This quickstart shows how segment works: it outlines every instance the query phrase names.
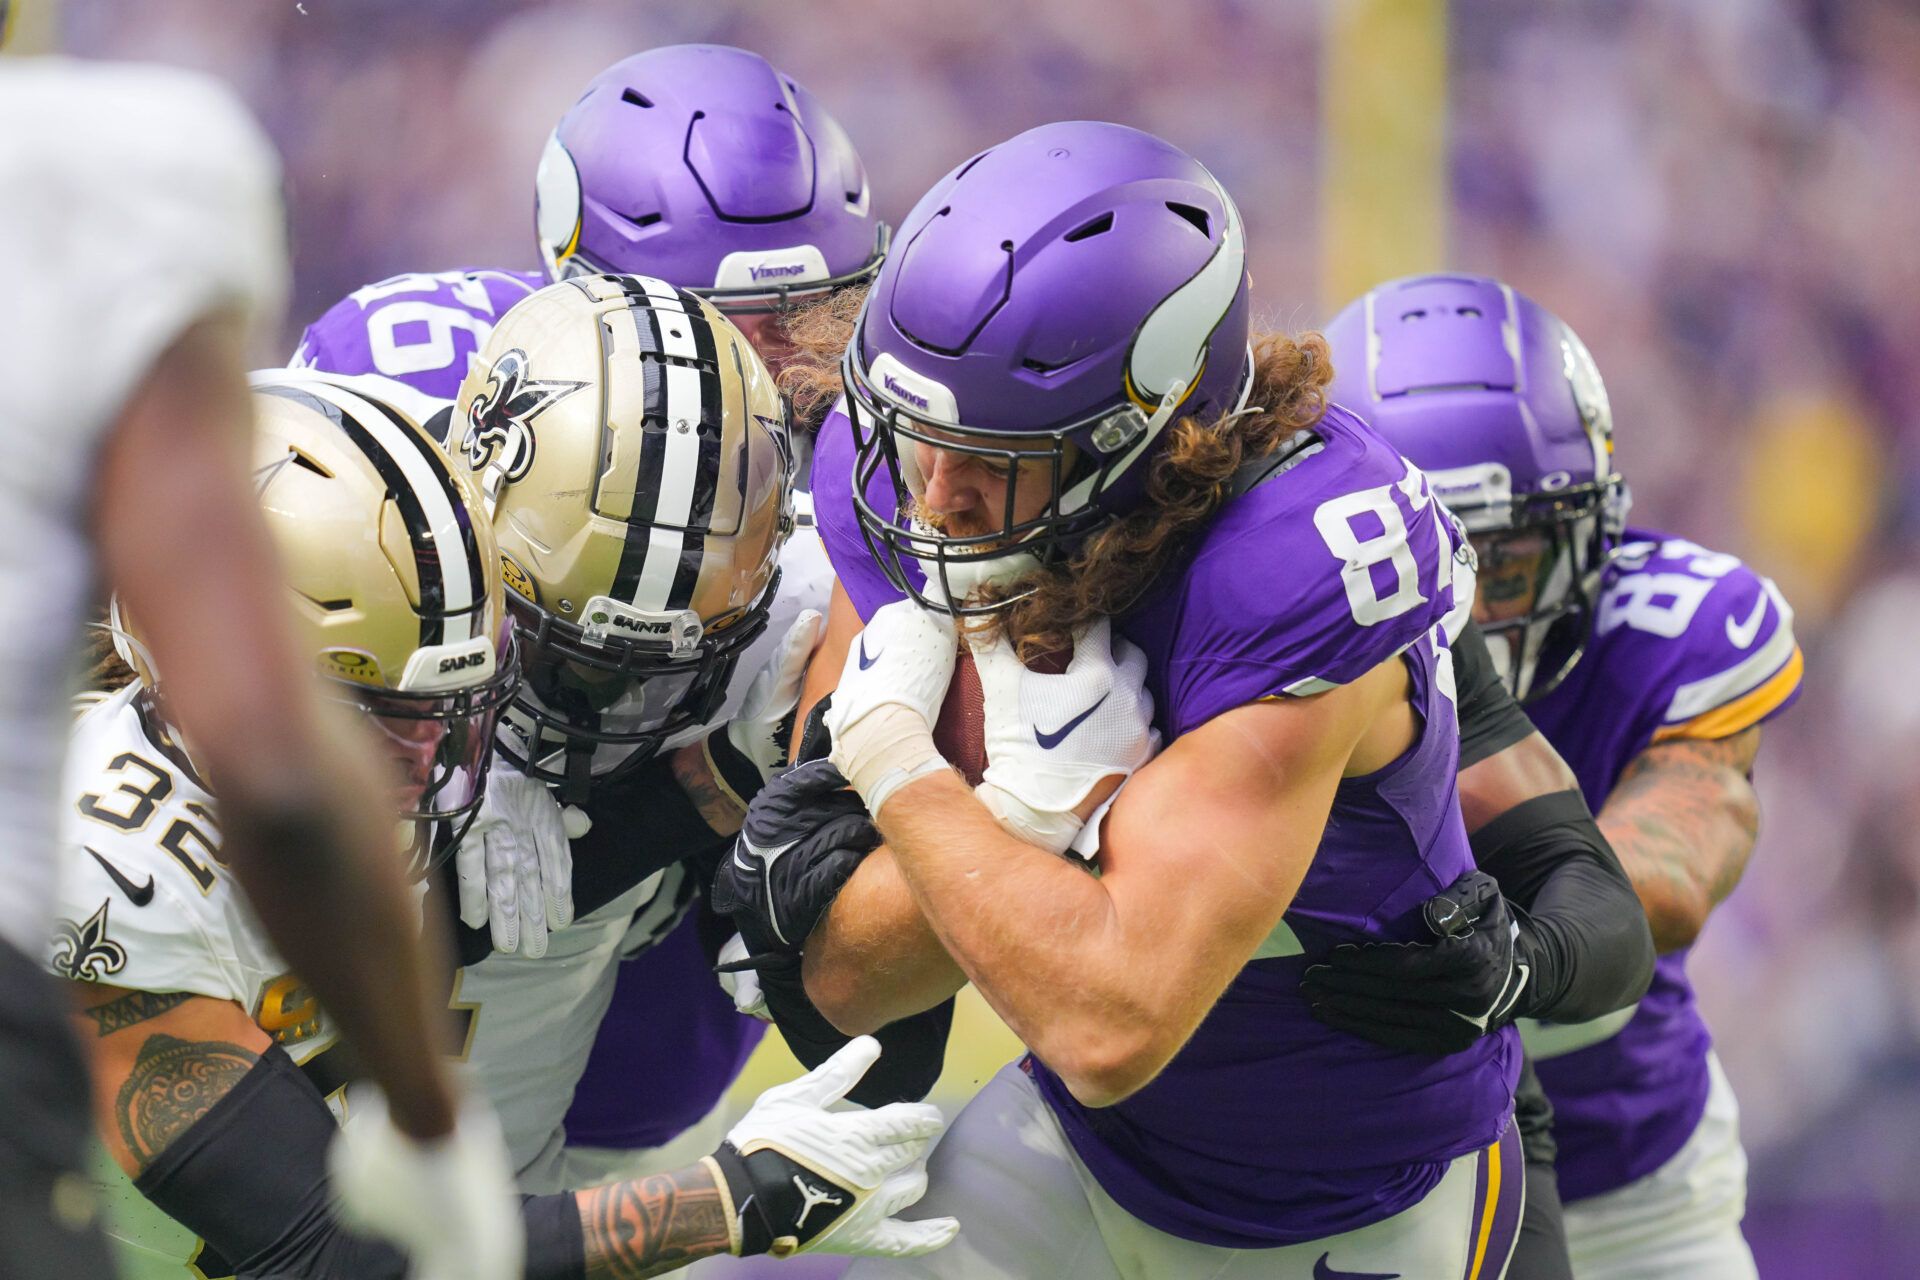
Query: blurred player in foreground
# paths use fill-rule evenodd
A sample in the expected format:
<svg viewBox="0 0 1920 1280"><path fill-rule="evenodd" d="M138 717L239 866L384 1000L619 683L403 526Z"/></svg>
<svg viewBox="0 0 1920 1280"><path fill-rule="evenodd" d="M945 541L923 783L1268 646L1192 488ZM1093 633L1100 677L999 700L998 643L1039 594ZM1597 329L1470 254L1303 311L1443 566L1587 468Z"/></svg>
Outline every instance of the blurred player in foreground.
<svg viewBox="0 0 1920 1280"><path fill-rule="evenodd" d="M116 637L140 678L85 714L76 729L66 788L78 798L68 820L54 970L77 985L93 1050L99 1134L133 1186L116 1179L115 1231L143 1258L142 1275L293 1275L377 1280L405 1273L399 1253L344 1231L329 1202L326 1150L342 1111L349 1141L366 1119L339 1066L332 1020L262 935L220 863L219 808L186 741L167 720L172 681L144 658L135 633ZM412 420L364 393L365 383L285 374L259 383L255 473L304 643L327 691L377 728L405 783L393 806L415 823L463 825L480 801L497 717L520 679L497 567L499 551L472 488ZM942 1244L952 1225L886 1221L925 1184L917 1162L941 1123L934 1108L904 1104L872 1112L826 1113L873 1060L868 1040L808 1078L769 1092L712 1155L651 1180L529 1200L524 1207L529 1277L648 1276L714 1252L912 1251Z"/></svg>
<svg viewBox="0 0 1920 1280"><path fill-rule="evenodd" d="M1637 1006L1596 1022L1525 1027L1526 1041L1553 1104L1571 1256L1581 1280L1650 1277L1750 1280L1756 1269L1738 1226L1744 1211L1746 1158L1738 1140L1738 1110L1684 971L1685 956L1711 911L1737 884L1756 841L1759 809L1750 779L1764 724L1797 697L1803 664L1785 598L1739 560L1665 533L1624 526L1628 495L1614 467L1611 412L1598 370L1572 330L1523 294L1485 277L1437 275L1390 282L1353 303L1328 327L1340 374L1333 390L1419 466L1471 531L1482 562L1477 612L1516 696L1573 769L1637 890L1662 953L1650 992ZM1387 1022L1418 984L1417 955L1375 953L1365 968L1374 1007ZM1578 392L1571 407L1543 394L1565 377Z"/></svg>
<svg viewBox="0 0 1920 1280"><path fill-rule="evenodd" d="M451 399L507 308L549 280L612 272L653 276L705 298L736 324L776 370L789 348L777 323L784 308L868 279L887 246L887 227L872 214L865 170L841 126L811 93L754 53L718 46L673 46L630 56L598 75L557 126L541 157L536 184L536 232L547 274L486 270L398 276L355 291L307 328L293 363L334 372L383 375L436 398ZM562 1095L538 1117L502 1107L518 1164L534 1186L581 1185L672 1165L708 1147L722 1124L721 1099L760 1037L762 1024L740 1017L711 980L711 920L683 869L667 864L636 901L599 905L589 933L605 933L617 909L634 922L624 937L548 936L574 920L573 858L599 858L592 842L569 850L544 795L530 794L510 763L495 774L498 799L461 853L462 919L472 928L489 929L497 950L537 959L552 947L576 972L565 994L553 988L553 968L519 973L521 959L497 959L471 973L466 998L491 985L544 982L542 1053L570 1058L536 1084ZM786 673L752 709L776 722L790 709L815 632L793 630L808 611L825 612L830 574L803 495L796 494L796 526L780 551L780 579L764 632L735 663L722 714L731 718L747 706L758 672ZM697 743L675 765L720 831L729 835L777 748L756 763L726 758L726 743L712 739L723 760L704 759ZM646 763L627 748L604 748L595 771ZM805 489L810 438L794 435L795 487ZM655 1084L643 1103L628 1085L638 1076ZM465 420L455 418L448 446L458 448ZM704 842L706 827L695 820L693 841ZM570 1112L565 1093L579 1079ZM574 758L590 744L576 736ZM731 739L757 736L745 725ZM900 1065L890 1052L881 1071Z"/></svg>
<svg viewBox="0 0 1920 1280"><path fill-rule="evenodd" d="M0 521L5 533L0 712L7 752L0 780L10 834L0 877L0 1231L7 1274L109 1276L92 1222L95 1205L75 1170L84 1136L87 1075L51 985L34 971L52 928L58 783L68 724L67 680L93 584L102 577L141 618L150 648L169 673L173 711L224 795L225 854L278 948L328 1006L388 1100L348 1158L357 1176L341 1188L355 1208L406 1244L425 1275L491 1278L516 1274L519 1244L498 1137L484 1107L462 1098L444 1066L437 937L422 939L394 856L392 819L366 797L386 794L363 733L321 704L286 620L279 573L249 485L243 352L250 325L277 316L285 269L276 162L263 136L228 94L195 75L132 66L85 66L52 59L0 64L0 264L10 295L0 314L0 424L16 461ZM147 803L134 764L128 801Z"/></svg>

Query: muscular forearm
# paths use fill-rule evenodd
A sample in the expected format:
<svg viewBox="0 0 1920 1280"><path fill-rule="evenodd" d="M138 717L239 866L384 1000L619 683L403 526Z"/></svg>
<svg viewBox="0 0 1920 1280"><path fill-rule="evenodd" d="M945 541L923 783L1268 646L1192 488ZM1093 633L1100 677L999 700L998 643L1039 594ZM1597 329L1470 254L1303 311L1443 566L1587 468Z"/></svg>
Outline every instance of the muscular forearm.
<svg viewBox="0 0 1920 1280"><path fill-rule="evenodd" d="M1049 1063L1086 1102L1104 1106L1145 1083L1138 1066L1145 1058L1163 1066L1192 1030L1183 1017L1165 1015L1170 998L1158 989L1159 972L1138 963L1142 940L1132 939L1102 882L1068 861L1008 837L956 775L943 772L909 785L879 818L912 896L941 945L1020 1039Z"/></svg>
<svg viewBox="0 0 1920 1280"><path fill-rule="evenodd" d="M870 853L846 883L806 944L803 968L807 996L838 1030L848 1035L869 1034L893 1022L929 1010L955 994L968 980L926 921L891 851L883 846Z"/></svg>
<svg viewBox="0 0 1920 1280"><path fill-rule="evenodd" d="M340 1026L359 1059L388 1096L396 1125L414 1137L436 1136L452 1130L455 1096L440 1053L447 1048L445 1001L450 977L446 939L438 921L429 921L424 935L401 874L398 851L387 857L373 835L378 831L390 847L396 840L391 823L368 824L333 800L329 788L293 787L278 795L223 796L226 833L235 873L292 970L300 974ZM341 946L340 927L353 929L353 945Z"/></svg>
<svg viewBox="0 0 1920 1280"><path fill-rule="evenodd" d="M729 1252L730 1240L727 1201L705 1164L696 1164L676 1171L574 1193L584 1240L584 1273L588 1280L638 1280L681 1268L702 1257ZM563 1280L559 1272L544 1272L530 1263L528 1280Z"/></svg>
<svg viewBox="0 0 1920 1280"><path fill-rule="evenodd" d="M1758 802L1748 777L1758 745L1759 729L1710 742L1679 741L1648 748L1629 765L1599 815L1599 825L1611 843L1645 910L1657 948L1663 953L1691 946L1712 910L1737 885L1753 849L1758 829Z"/></svg>

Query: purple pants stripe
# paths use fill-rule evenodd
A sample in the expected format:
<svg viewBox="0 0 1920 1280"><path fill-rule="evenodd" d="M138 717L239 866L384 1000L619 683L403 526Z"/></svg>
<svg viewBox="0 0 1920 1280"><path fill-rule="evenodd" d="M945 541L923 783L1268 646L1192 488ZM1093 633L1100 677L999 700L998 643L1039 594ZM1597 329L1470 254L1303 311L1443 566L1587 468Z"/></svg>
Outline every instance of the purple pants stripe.
<svg viewBox="0 0 1920 1280"><path fill-rule="evenodd" d="M1480 1154L1476 1168L1475 1204L1467 1266L1463 1280L1502 1280L1518 1238L1525 1193L1525 1165L1517 1128L1511 1124L1498 1140Z"/></svg>

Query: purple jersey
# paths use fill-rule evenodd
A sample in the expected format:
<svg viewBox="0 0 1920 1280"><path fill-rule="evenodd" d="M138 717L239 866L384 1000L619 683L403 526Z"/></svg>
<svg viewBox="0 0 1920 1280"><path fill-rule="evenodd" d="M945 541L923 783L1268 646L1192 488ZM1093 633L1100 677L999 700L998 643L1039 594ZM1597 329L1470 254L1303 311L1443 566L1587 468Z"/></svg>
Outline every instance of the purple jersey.
<svg viewBox="0 0 1920 1280"><path fill-rule="evenodd" d="M608 1017L604 1018L564 1123L569 1145L629 1150L659 1147L707 1116L722 1100L764 1032L766 1024L738 1013L713 977L712 962L702 944L698 905L660 942L621 964Z"/></svg>
<svg viewBox="0 0 1920 1280"><path fill-rule="evenodd" d="M1577 774L1588 803L1597 814L1629 762L1651 744L1682 738L1720 738L1751 727L1782 711L1798 695L1802 666L1789 608L1775 587L1733 558L1657 532L1629 529L1625 545L1605 574L1590 647L1558 688L1527 706L1531 718ZM1650 990L1635 1008L1584 1024L1529 1026L1525 1036L1554 1107L1560 1191L1569 1202L1615 1189L1654 1171L1678 1152L1699 1123L1707 1097L1709 1033L1698 1012L1680 951L1659 958Z"/></svg>
<svg viewBox="0 0 1920 1280"><path fill-rule="evenodd" d="M1400 1054L1320 1025L1297 991L1302 970L1342 942L1408 941L1425 935L1421 904L1473 866L1455 794L1458 739L1450 666L1438 625L1452 606L1452 543L1423 478L1354 416L1333 408L1317 429L1322 444L1224 507L1184 565L1168 573L1116 626L1147 654L1157 724L1169 740L1230 709L1271 696L1306 695L1349 682L1396 655L1404 655L1421 724L1416 744L1385 770L1342 782L1313 864L1283 919L1160 1077L1115 1107L1085 1109L1040 1061L1032 1073L1080 1157L1114 1200L1145 1223L1183 1238L1240 1249L1289 1244L1356 1230L1422 1200L1454 1157L1494 1144L1508 1123L1518 1063L1517 1037L1506 1031L1444 1060ZM899 596L867 554L850 505L851 427L836 414L820 432L813 475L817 519L842 583L862 615Z"/></svg>
<svg viewBox="0 0 1920 1280"><path fill-rule="evenodd" d="M498 318L514 303L545 285L545 277L536 273L475 269L426 274L408 273L365 286L333 306L306 329L290 365L343 374L380 374L437 399L454 400L471 358L485 342Z"/></svg>

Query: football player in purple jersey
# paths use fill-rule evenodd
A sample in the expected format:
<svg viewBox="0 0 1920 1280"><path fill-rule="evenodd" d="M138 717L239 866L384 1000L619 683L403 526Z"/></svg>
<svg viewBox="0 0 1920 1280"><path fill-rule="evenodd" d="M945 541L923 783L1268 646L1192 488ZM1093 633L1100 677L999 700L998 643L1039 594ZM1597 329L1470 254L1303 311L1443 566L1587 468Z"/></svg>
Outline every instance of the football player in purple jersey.
<svg viewBox="0 0 1920 1280"><path fill-rule="evenodd" d="M1555 1109L1560 1180L1575 1271L1585 1277L1753 1277L1754 1263L1741 1235L1746 1161L1737 1136L1737 1110L1684 971L1685 955L1711 911L1737 884L1756 840L1758 812L1750 777L1764 724L1796 698L1803 668L1789 606L1772 583L1729 556L1669 534L1625 526L1626 490L1614 467L1611 412L1600 376L1585 347L1565 324L1510 286L1477 276L1436 275L1389 282L1348 306L1328 329L1339 373L1332 390L1428 473L1430 482L1471 531L1482 562L1477 612L1508 680L1533 719L1571 766L1640 896L1662 955L1650 991L1636 1007L1594 1022L1529 1026L1524 1036ZM1390 1022L1418 951L1370 957L1364 975L1378 980L1373 1012Z"/></svg>
<svg viewBox="0 0 1920 1280"><path fill-rule="evenodd" d="M733 320L775 368L787 350L778 322L787 305L821 298L872 275L888 243L888 227L872 213L865 169L842 127L808 90L755 54L723 46L689 45L650 50L621 60L595 78L558 124L543 150L536 181L535 229L545 273L476 270L399 276L356 291L308 327L293 362L336 373L378 374L449 401L506 308L550 279L604 272L647 274L702 295ZM688 913L693 881L670 869L629 936L631 962L618 965L611 1005L566 1119L565 1184L581 1185L652 1168L647 1155L700 1125L715 1127L719 1101L761 1035L761 1024L740 1017L713 984L698 912ZM548 930L572 919L564 848L554 851L558 821L523 822L529 847L505 876L475 864L484 842L468 840L466 922L492 932L496 948L533 955L545 949ZM799 527L781 554L782 586L764 648L741 661L744 687L799 613L825 605L826 564L801 502ZM748 781L714 783L698 760L702 810L729 831ZM512 769L499 770L498 797L524 796ZM804 488L807 439L796 436L797 474ZM486 953L471 931L462 940L467 958ZM651 1082L644 1094L630 1087L636 1077ZM902 1059L890 1051L883 1073Z"/></svg>
<svg viewBox="0 0 1920 1280"><path fill-rule="evenodd" d="M1118 125L1046 125L973 157L920 201L867 297L843 366L848 409L822 426L814 472L817 509L842 588L810 693L830 686L831 762L872 813L886 844L861 860L804 948L807 991L845 1031L877 1026L942 1001L970 979L1033 1052L982 1090L936 1155L930 1197L969 1215L945 1267L851 1273L998 1276L1504 1274L1518 1222L1522 1177L1510 1121L1519 1054L1513 1030L1498 1027L1440 1062L1380 1047L1315 1020L1298 988L1303 969L1341 943L1430 938L1425 903L1475 869L1454 786L1459 743L1444 620L1456 609L1454 530L1417 471L1322 393L1329 372L1320 340L1250 334L1243 232L1233 202L1201 165L1163 141ZM976 791L945 765L932 731L959 660L979 671L986 760ZM1526 993L1495 991L1489 1020Z"/></svg>

